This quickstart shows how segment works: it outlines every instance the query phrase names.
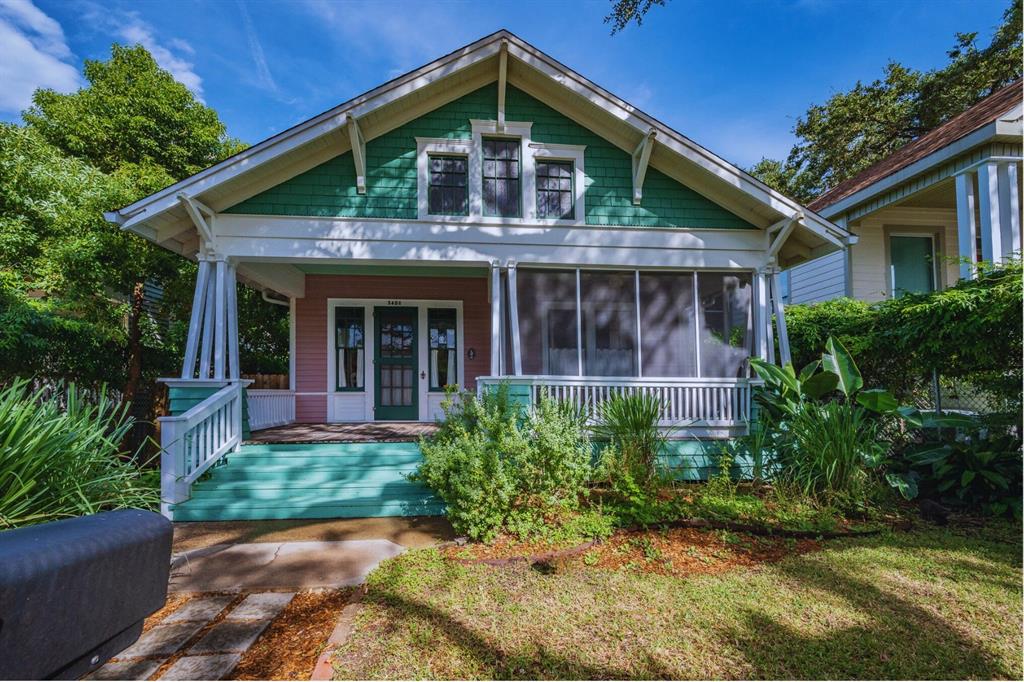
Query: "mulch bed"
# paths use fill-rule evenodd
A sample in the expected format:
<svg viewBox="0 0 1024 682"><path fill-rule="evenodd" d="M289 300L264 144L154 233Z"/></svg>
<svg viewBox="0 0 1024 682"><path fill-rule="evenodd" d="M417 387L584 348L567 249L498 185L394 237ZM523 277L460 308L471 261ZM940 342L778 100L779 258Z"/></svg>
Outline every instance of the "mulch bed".
<svg viewBox="0 0 1024 682"><path fill-rule="evenodd" d="M308 680L320 654L323 650L341 612L352 596L354 587L330 590L315 590L298 593L261 636L243 655L231 678L239 680Z"/></svg>
<svg viewBox="0 0 1024 682"><path fill-rule="evenodd" d="M618 570L628 569L679 577L689 575L715 573L743 566L749 567L778 561L788 556L814 551L820 548L818 540L805 537L766 536L721 529L674 527L676 528L619 531L603 542L596 541L574 546L560 546L542 542L524 542L508 537L501 537L491 544L448 545L442 548L442 553L451 560L468 564L478 563L497 566L527 562L555 567L569 565Z"/></svg>
<svg viewBox="0 0 1024 682"><path fill-rule="evenodd" d="M820 549L820 544L817 540L758 536L730 531L713 531L691 528L672 528L664 530L622 531L582 555L567 561L574 565L619 570L632 570L676 577L718 573L740 567L754 567Z"/></svg>

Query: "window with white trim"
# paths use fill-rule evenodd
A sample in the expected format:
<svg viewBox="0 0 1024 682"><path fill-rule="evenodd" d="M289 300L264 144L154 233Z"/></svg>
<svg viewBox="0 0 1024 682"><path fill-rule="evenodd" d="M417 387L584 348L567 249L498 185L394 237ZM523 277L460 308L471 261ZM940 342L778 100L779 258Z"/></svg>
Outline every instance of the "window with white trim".
<svg viewBox="0 0 1024 682"><path fill-rule="evenodd" d="M521 167L520 159L521 143L519 139L485 137L481 141L482 161L482 182L483 216L515 218L522 216Z"/></svg>
<svg viewBox="0 0 1024 682"><path fill-rule="evenodd" d="M465 216L469 215L468 156L462 155L442 155L428 154L429 173L428 178L428 210L431 215Z"/></svg>
<svg viewBox="0 0 1024 682"><path fill-rule="evenodd" d="M573 163L569 161L543 160L538 159L535 161L536 175L537 205L537 217L544 219L566 219L570 220L575 217L574 206L574 198Z"/></svg>

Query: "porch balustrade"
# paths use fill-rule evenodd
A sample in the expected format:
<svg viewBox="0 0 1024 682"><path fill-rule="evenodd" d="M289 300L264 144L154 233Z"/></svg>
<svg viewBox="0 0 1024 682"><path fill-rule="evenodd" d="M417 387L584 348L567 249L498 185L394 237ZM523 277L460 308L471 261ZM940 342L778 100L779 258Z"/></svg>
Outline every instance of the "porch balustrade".
<svg viewBox="0 0 1024 682"><path fill-rule="evenodd" d="M263 429L293 423L295 419L295 393L289 390L262 389L254 390L247 390L249 426L251 430Z"/></svg>
<svg viewBox="0 0 1024 682"><path fill-rule="evenodd" d="M483 377L476 380L480 392L506 381L517 395L526 394L532 406L543 396L559 401L566 401L586 409L592 422L600 422L605 403L616 394L634 394L653 395L661 405L660 426L688 428L724 428L745 427L749 422L751 414L751 388L754 381L742 378L661 378L657 379L592 377L515 376L511 377Z"/></svg>
<svg viewBox="0 0 1024 682"><path fill-rule="evenodd" d="M191 486L205 471L227 453L235 451L242 442L242 383L235 382L228 384L206 399L180 415L161 418L161 512L170 518L170 506L189 499Z"/></svg>

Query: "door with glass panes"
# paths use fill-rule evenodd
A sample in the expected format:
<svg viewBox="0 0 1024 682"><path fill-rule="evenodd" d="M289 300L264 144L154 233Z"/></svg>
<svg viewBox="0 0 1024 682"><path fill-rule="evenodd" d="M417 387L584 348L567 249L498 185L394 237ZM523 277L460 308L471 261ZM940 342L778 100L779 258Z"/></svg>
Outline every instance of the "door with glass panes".
<svg viewBox="0 0 1024 682"><path fill-rule="evenodd" d="M418 420L418 374L417 331L418 309L403 307L379 307L374 309L375 321L375 387L374 414L376 420Z"/></svg>

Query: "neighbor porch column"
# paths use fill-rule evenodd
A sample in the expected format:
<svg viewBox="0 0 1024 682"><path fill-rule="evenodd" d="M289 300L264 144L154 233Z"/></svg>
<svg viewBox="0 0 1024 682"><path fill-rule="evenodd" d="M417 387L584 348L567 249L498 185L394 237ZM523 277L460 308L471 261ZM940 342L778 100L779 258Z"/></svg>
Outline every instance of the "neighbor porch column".
<svg viewBox="0 0 1024 682"><path fill-rule="evenodd" d="M974 184L974 174L970 172L965 172L957 175L955 179L956 189L956 203L960 265L959 270L961 280L970 279L974 277L978 260L976 244L977 240L977 226L975 217L976 199Z"/></svg>

